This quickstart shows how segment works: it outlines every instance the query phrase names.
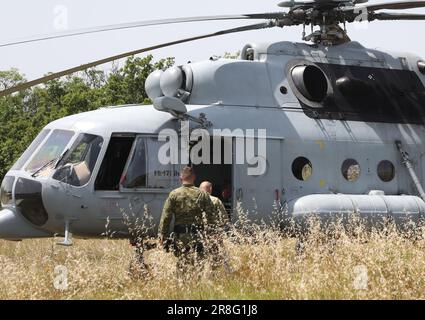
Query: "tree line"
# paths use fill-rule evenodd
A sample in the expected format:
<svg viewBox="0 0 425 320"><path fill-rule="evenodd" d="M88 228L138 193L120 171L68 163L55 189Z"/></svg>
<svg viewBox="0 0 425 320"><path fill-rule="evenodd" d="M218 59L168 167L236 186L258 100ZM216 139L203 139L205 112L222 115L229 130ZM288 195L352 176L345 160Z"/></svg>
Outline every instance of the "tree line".
<svg viewBox="0 0 425 320"><path fill-rule="evenodd" d="M93 110L106 106L128 104L151 104L144 87L146 79L150 73L158 69L164 70L174 64L174 58L170 58L154 61L153 55L142 58L132 56L126 60L122 67L113 66L112 70L106 71L92 69L60 79L47 82L45 85L26 90L7 97L0 98L0 182L14 163L29 145L42 128L50 122L69 115ZM0 91L26 81L23 75L16 69L5 71L0 71Z"/></svg>

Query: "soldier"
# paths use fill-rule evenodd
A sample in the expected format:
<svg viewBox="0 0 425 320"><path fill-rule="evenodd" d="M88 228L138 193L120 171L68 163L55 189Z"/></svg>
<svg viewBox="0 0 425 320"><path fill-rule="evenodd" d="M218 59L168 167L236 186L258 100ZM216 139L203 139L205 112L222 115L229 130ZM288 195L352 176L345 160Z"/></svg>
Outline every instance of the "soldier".
<svg viewBox="0 0 425 320"><path fill-rule="evenodd" d="M222 228L225 224L229 222L229 217L228 213L227 213L224 205L220 199L211 195L212 193L213 187L212 183L208 181L205 181L201 183L199 189L209 194L212 202L214 205L214 213L219 216L216 217L216 222L217 220Z"/></svg>
<svg viewBox="0 0 425 320"><path fill-rule="evenodd" d="M174 232L175 239L174 244L174 253L179 259L179 269L185 264L194 262L194 256L197 255L203 258L204 248L201 240L201 235L205 228L214 224L214 206L208 194L195 187L194 184L196 177L192 167L184 167L180 173L181 187L172 191L169 196L164 205L159 227L159 234L161 245L164 241L168 234L172 218L174 217Z"/></svg>
<svg viewBox="0 0 425 320"><path fill-rule="evenodd" d="M199 188L210 195L211 200L214 205L214 212L216 216L215 219L219 228L215 228L214 232L211 233L211 236L208 242L209 245L208 248L209 253L212 258L212 268L217 269L220 265L224 264L227 270L229 266L228 260L225 253L222 249L223 249L223 235L225 231L228 226L229 220L229 216L221 200L218 198L211 195L213 188L212 182L205 181L201 183Z"/></svg>

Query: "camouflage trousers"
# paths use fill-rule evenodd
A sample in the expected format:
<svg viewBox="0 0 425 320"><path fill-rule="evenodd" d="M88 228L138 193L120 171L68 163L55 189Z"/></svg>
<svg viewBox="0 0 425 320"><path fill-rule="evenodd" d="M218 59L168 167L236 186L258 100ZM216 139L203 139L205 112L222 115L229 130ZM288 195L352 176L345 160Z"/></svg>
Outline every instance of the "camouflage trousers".
<svg viewBox="0 0 425 320"><path fill-rule="evenodd" d="M205 258L205 254L204 245L201 237L195 234L176 234L174 238L174 255L178 258L177 267L180 270L182 270L201 264Z"/></svg>
<svg viewBox="0 0 425 320"><path fill-rule="evenodd" d="M205 248L205 253L209 258L212 269L217 269L221 266L223 266L226 260L225 251L224 253L223 245L224 247L223 239L221 235L217 233L213 233L215 234L211 234L208 238L207 244Z"/></svg>

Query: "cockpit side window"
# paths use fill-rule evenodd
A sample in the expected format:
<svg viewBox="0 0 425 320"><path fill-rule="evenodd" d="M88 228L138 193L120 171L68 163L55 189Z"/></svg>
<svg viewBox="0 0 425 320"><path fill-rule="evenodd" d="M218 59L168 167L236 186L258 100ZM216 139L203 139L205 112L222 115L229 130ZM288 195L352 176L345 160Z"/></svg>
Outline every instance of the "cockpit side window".
<svg viewBox="0 0 425 320"><path fill-rule="evenodd" d="M73 186L77 186L77 187L86 185L90 179L103 144L103 139L102 137L90 134L80 134L69 151L58 164L58 169L53 176L54 179L63 181Z"/></svg>
<svg viewBox="0 0 425 320"><path fill-rule="evenodd" d="M176 178L178 181L178 172L175 171L173 165L164 161L159 161L160 150L164 143L159 141L157 136L138 136L132 150L131 155L127 164L126 169L121 180L121 189L125 190L144 189L166 189L176 184Z"/></svg>
<svg viewBox="0 0 425 320"><path fill-rule="evenodd" d="M21 170L22 168L29 159L31 156L47 136L51 130L47 129L43 129L37 136L26 150L14 165L11 170Z"/></svg>
<svg viewBox="0 0 425 320"><path fill-rule="evenodd" d="M70 141L74 134L74 131L65 130L61 130L57 129L52 132L45 142L38 151L27 166L25 171L31 172L35 172L47 164L51 161L59 157L62 153Z"/></svg>
<svg viewBox="0 0 425 320"><path fill-rule="evenodd" d="M131 189L136 188L145 188L147 184L147 178L146 147L146 139L142 137L138 137L132 152L128 167L121 181L121 185L125 188Z"/></svg>

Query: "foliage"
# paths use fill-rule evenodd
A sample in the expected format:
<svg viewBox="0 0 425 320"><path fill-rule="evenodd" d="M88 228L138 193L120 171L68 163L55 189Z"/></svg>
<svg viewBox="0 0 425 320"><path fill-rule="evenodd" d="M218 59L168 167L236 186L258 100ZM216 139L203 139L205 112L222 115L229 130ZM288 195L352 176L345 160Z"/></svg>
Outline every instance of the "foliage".
<svg viewBox="0 0 425 320"><path fill-rule="evenodd" d="M121 68L115 67L109 72L93 69L58 80L50 81L43 86L31 89L8 97L0 98L0 181L12 165L23 152L41 129L50 122L69 115L84 112L111 105L130 104L145 104L150 103L144 88L145 80L151 72L157 69L166 69L174 64L174 58L168 58L155 62L152 55L143 58L135 57L129 58ZM0 71L0 91L25 81L24 77L15 69L7 71Z"/></svg>
<svg viewBox="0 0 425 320"><path fill-rule="evenodd" d="M234 53L232 53L226 52L223 56L224 59L232 59L234 60L239 59L241 53L240 52L239 50L238 52Z"/></svg>
<svg viewBox="0 0 425 320"><path fill-rule="evenodd" d="M198 264L179 270L173 253L156 248L147 252L145 259L148 269L137 274L137 269L131 269L132 250L127 240L76 240L73 247L65 248L53 244L59 239L27 240L19 243L0 241L0 299L220 299L421 299L425 299L425 253L424 228L419 228L413 233L400 233L389 223L384 229L369 231L355 220L345 229L339 222L324 230L313 221L302 245L296 245L296 239L287 237L276 228L252 225L242 220L235 229L221 237L219 253L215 256L209 255ZM221 257L219 266L211 267L216 256ZM205 249L209 247L209 242L204 242Z"/></svg>

